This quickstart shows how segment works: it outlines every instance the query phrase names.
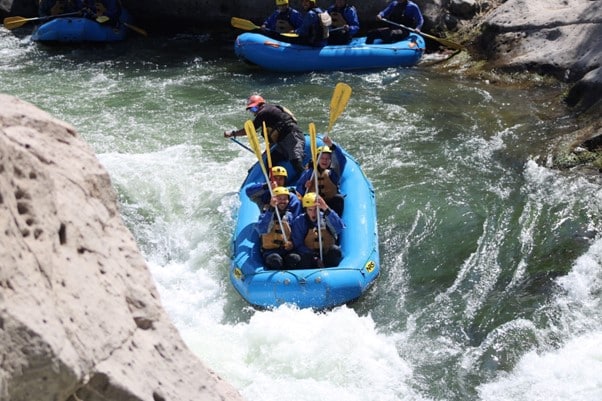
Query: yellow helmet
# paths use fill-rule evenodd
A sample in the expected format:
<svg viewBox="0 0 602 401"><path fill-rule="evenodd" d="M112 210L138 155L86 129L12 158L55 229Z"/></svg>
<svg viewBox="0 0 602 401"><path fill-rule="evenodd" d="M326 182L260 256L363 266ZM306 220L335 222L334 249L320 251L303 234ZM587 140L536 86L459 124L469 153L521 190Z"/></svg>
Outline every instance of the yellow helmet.
<svg viewBox="0 0 602 401"><path fill-rule="evenodd" d="M315 192L308 192L303 196L302 201L302 206L305 208L309 207L313 207L317 205L317 197Z"/></svg>
<svg viewBox="0 0 602 401"><path fill-rule="evenodd" d="M276 6L288 5L289 3L289 1L287 0L275 0Z"/></svg>
<svg viewBox="0 0 602 401"><path fill-rule="evenodd" d="M332 151L328 145L324 145L317 148L317 154L324 153L332 153Z"/></svg>
<svg viewBox="0 0 602 401"><path fill-rule="evenodd" d="M279 176L288 177L287 171L286 168L285 168L281 166L276 166L272 167L272 172L273 176Z"/></svg>
<svg viewBox="0 0 602 401"><path fill-rule="evenodd" d="M277 187L273 189L273 195L276 196L283 195L287 195L287 197L290 193L289 190L285 187Z"/></svg>

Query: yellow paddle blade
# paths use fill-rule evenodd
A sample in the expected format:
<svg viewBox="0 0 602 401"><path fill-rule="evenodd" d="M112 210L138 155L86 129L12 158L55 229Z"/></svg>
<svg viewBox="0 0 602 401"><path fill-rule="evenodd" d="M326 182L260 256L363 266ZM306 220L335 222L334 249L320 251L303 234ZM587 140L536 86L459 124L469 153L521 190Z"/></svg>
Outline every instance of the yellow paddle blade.
<svg viewBox="0 0 602 401"><path fill-rule="evenodd" d="M270 175L271 175L272 163L271 158L271 154L269 138L267 129L265 121L263 121L262 124L262 130L264 138L265 144L265 150L267 159L268 167Z"/></svg>
<svg viewBox="0 0 602 401"><path fill-rule="evenodd" d="M6 29L11 30L19 27L30 21L32 19L18 16L15 16L11 17L7 17L3 20L3 24Z"/></svg>
<svg viewBox="0 0 602 401"><path fill-rule="evenodd" d="M317 195L319 192L319 186L317 172L318 168L318 164L317 157L318 159L317 148L317 137L315 124L313 122L309 124L310 144L312 159L313 166L312 179L314 180L315 188L314 190ZM319 241L321 247L321 239L319 235ZM318 224L318 233L319 231L319 221Z"/></svg>
<svg viewBox="0 0 602 401"><path fill-rule="evenodd" d="M236 28L247 31L252 30L260 29L260 27L256 25L252 22L249 20L244 19L235 17L231 17L231 25Z"/></svg>
<svg viewBox="0 0 602 401"><path fill-rule="evenodd" d="M351 87L345 83L339 82L335 87L332 97L330 105L330 113L329 124L326 136L329 133L333 125L336 120L344 110L350 98L352 91Z"/></svg>
<svg viewBox="0 0 602 401"><path fill-rule="evenodd" d="M103 15L104 16L99 16L95 19L98 23L102 24L110 20L111 19L107 16Z"/></svg>
<svg viewBox="0 0 602 401"><path fill-rule="evenodd" d="M313 122L309 124L310 144L311 153L312 161L314 168L315 169L317 154L317 137L315 124Z"/></svg>
<svg viewBox="0 0 602 401"><path fill-rule="evenodd" d="M32 21L46 21L53 18L57 18L71 16L80 15L82 11L77 11L73 12L47 16L41 17L23 18L25 17L16 16L8 17L3 20L3 24L8 30L12 29L17 28L23 25L27 22Z"/></svg>
<svg viewBox="0 0 602 401"><path fill-rule="evenodd" d="M256 156L266 179L269 182L266 169L263 160L259 143L257 136L256 130L254 126L253 121L247 120L244 125L244 128L250 143L250 145Z"/></svg>
<svg viewBox="0 0 602 401"><path fill-rule="evenodd" d="M236 17L231 17L231 25L236 28L247 31L258 30L262 27L255 25L252 21ZM298 37L299 35L293 32L287 32L285 33L280 33L280 35L288 37Z"/></svg>
<svg viewBox="0 0 602 401"><path fill-rule="evenodd" d="M251 120L247 120L244 125L244 128L248 138L250 145L256 156L260 155L259 142L258 144L256 131L253 123Z"/></svg>

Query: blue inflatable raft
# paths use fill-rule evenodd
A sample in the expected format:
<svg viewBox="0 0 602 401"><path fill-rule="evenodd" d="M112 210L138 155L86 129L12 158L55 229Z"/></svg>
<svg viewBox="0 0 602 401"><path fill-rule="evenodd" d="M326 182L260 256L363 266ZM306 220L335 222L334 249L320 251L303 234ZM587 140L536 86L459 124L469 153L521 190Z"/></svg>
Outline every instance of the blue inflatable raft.
<svg viewBox="0 0 602 401"><path fill-rule="evenodd" d="M422 36L412 33L404 41L388 44L375 43L370 45L365 43L366 37L354 38L348 45L330 45L322 47L314 47L287 43L256 33L247 32L238 36L235 42L235 52L238 57L249 64L256 65L267 70L282 72L339 71L399 67L410 67L417 64L425 51L425 42Z"/></svg>
<svg viewBox="0 0 602 401"><path fill-rule="evenodd" d="M108 23L99 23L92 19L77 16L73 17L63 17L55 18L41 25L34 30L32 34L32 40L38 42L74 43L85 42L111 42L122 41L127 37L128 31L126 24L131 23L131 19L128 13L123 9L120 16L120 23L116 28Z"/></svg>
<svg viewBox="0 0 602 401"><path fill-rule="evenodd" d="M251 168L239 191L240 205L233 241L233 256L229 274L231 282L240 295L250 304L261 309L273 308L283 304L295 305L300 308L327 309L350 302L360 297L376 279L380 271L375 193L372 186L358 164L346 151L342 149L347 161L341 177L340 188L345 197L345 209L342 217L346 227L339 238L344 258L337 267L285 270L266 270L263 265L259 242L259 236L254 227L260 215L259 207L247 196L245 190L247 186L257 182L264 182L264 177L258 162ZM292 166L286 162L289 178L293 178L287 185L295 185ZM306 155L310 154L309 141L306 140Z"/></svg>

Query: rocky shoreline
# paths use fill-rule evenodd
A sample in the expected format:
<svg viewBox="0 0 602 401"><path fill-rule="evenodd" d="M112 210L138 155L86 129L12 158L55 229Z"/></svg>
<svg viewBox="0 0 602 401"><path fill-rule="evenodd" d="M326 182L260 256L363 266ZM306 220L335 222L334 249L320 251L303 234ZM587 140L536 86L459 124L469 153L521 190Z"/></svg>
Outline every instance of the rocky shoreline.
<svg viewBox="0 0 602 401"><path fill-rule="evenodd" d="M132 235L123 222L109 175L91 149L72 126L56 119L32 105L10 96L0 94L0 242L0 401L101 400L158 401L243 400L238 392L202 363L188 348L163 308L152 277Z"/></svg>

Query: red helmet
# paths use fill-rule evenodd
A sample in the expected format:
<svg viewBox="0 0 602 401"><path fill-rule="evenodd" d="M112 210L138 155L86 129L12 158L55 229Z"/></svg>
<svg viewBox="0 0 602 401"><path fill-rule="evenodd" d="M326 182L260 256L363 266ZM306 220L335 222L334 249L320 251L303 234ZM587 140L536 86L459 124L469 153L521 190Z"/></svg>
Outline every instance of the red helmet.
<svg viewBox="0 0 602 401"><path fill-rule="evenodd" d="M265 104L265 101L263 97L259 95L251 95L247 100L247 109L264 104Z"/></svg>

